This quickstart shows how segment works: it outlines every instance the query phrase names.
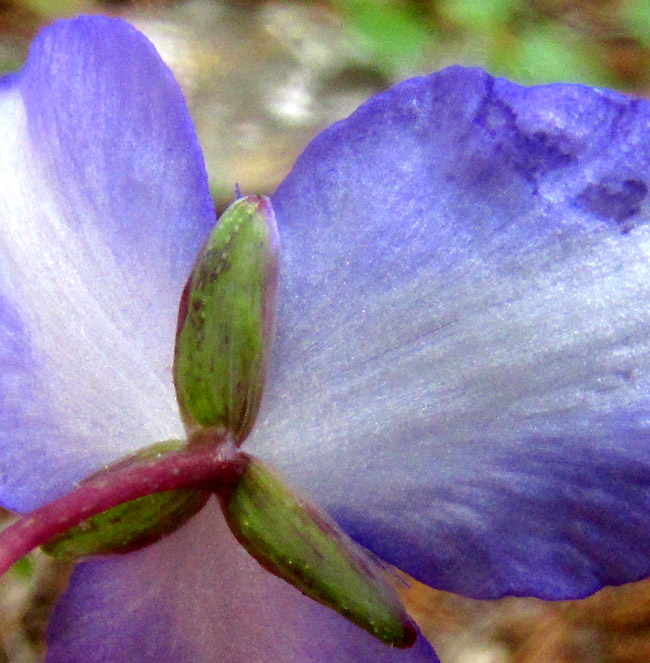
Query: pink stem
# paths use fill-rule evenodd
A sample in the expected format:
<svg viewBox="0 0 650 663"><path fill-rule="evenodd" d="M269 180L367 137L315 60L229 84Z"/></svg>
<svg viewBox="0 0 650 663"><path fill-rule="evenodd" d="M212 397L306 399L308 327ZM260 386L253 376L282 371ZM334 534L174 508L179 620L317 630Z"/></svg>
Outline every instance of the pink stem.
<svg viewBox="0 0 650 663"><path fill-rule="evenodd" d="M53 537L108 509L129 501L155 493L192 487L214 491L230 486L238 480L248 460L246 455L238 453L230 444L215 445L197 445L150 460L136 462L132 464L122 463L92 476L73 491L23 516L0 533L0 576L6 572L13 564L33 549L45 543Z"/></svg>

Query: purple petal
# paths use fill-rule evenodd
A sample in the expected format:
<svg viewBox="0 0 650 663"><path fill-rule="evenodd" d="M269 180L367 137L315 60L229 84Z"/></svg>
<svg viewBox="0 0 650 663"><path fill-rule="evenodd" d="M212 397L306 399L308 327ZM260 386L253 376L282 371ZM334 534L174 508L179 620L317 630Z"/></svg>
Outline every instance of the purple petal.
<svg viewBox="0 0 650 663"><path fill-rule="evenodd" d="M77 569L67 592L60 601L50 625L48 663L100 663L213 663L218 660L233 663L264 663L271 661L294 663L341 661L348 663L433 662L438 660L422 636L411 650L396 650L382 644L332 611L317 604L263 569L234 541L214 500L187 525L162 542L137 553L84 564Z"/></svg>
<svg viewBox="0 0 650 663"><path fill-rule="evenodd" d="M371 100L347 120L329 129L311 144L274 197L282 248L277 344L258 427L249 447L276 464L331 512L352 536L383 558L436 587L485 598L511 593L562 599L589 594L604 584L635 580L650 574L650 209L648 201L650 104L613 93L564 84L526 89L475 70L452 68L427 78L411 80Z"/></svg>
<svg viewBox="0 0 650 663"><path fill-rule="evenodd" d="M183 434L173 392L171 368L177 308L184 281L214 217L202 157L180 89L150 43L132 27L120 20L87 17L55 24L36 39L24 70L0 89L0 173L0 369L0 501L11 509L29 510L69 489L71 484L95 468L145 444Z"/></svg>

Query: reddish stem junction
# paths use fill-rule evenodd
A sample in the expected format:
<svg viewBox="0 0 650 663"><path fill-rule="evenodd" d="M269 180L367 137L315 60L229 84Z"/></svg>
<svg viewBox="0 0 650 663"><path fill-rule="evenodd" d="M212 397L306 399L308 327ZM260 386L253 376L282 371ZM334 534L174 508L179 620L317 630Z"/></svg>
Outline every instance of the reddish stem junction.
<svg viewBox="0 0 650 663"><path fill-rule="evenodd" d="M33 549L44 544L53 537L104 511L135 499L156 493L192 487L217 492L236 483L248 463L248 456L237 451L230 443L215 445L198 445L167 454L154 459L120 464L92 476L73 491L23 516L0 533L0 575L4 574L13 564Z"/></svg>

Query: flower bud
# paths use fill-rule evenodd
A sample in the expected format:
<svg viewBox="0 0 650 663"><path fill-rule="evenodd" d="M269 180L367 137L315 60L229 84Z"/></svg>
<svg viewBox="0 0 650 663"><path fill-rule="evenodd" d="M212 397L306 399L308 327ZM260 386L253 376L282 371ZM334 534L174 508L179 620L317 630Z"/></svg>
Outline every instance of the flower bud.
<svg viewBox="0 0 650 663"><path fill-rule="evenodd" d="M155 542L179 528L202 508L209 497L208 493L191 489L165 491L145 496L114 507L96 515L54 537L40 548L56 558L75 559L88 556L131 552ZM151 460L182 448L185 443L178 441L167 441L150 446L90 477L85 481L106 477L106 481L111 481L111 471L146 460Z"/></svg>
<svg viewBox="0 0 650 663"><path fill-rule="evenodd" d="M181 415L190 434L203 426L222 430L239 445L251 430L259 408L272 337L278 269L278 239L274 216L269 199L250 195L236 200L224 213L201 251L188 281L181 300L177 331L174 365L174 378Z"/></svg>
<svg viewBox="0 0 650 663"><path fill-rule="evenodd" d="M398 647L411 647L417 636L417 631L396 593L386 580L386 570L364 549L356 544L322 511L295 493L256 458L249 457L248 464L235 488L220 497L223 511L231 531L243 547L265 568L296 587L304 594L335 610L385 643Z"/></svg>

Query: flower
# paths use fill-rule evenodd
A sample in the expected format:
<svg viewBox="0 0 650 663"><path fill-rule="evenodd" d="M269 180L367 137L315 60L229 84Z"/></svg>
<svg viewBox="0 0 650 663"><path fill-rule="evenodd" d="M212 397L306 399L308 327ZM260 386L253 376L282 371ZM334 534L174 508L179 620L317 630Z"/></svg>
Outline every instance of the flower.
<svg viewBox="0 0 650 663"><path fill-rule="evenodd" d="M474 69L451 68L429 77L410 80L378 96L313 140L272 198L281 239L277 332L261 409L245 448L283 471L328 511L351 536L382 558L434 586L484 599L510 594L556 599L584 596L607 584L631 581L650 575L649 275L648 102L570 84L523 88ZM37 37L25 68L0 87L0 363L0 500L10 509L27 512L68 492L88 474L150 443L183 436L171 372L178 302L189 270L215 219L201 154L178 86L149 43L121 20L82 18L56 24ZM436 660L423 637L409 651L392 650L264 571L234 542L213 500L179 531L139 552L80 564L51 621L49 662L376 661Z"/></svg>

